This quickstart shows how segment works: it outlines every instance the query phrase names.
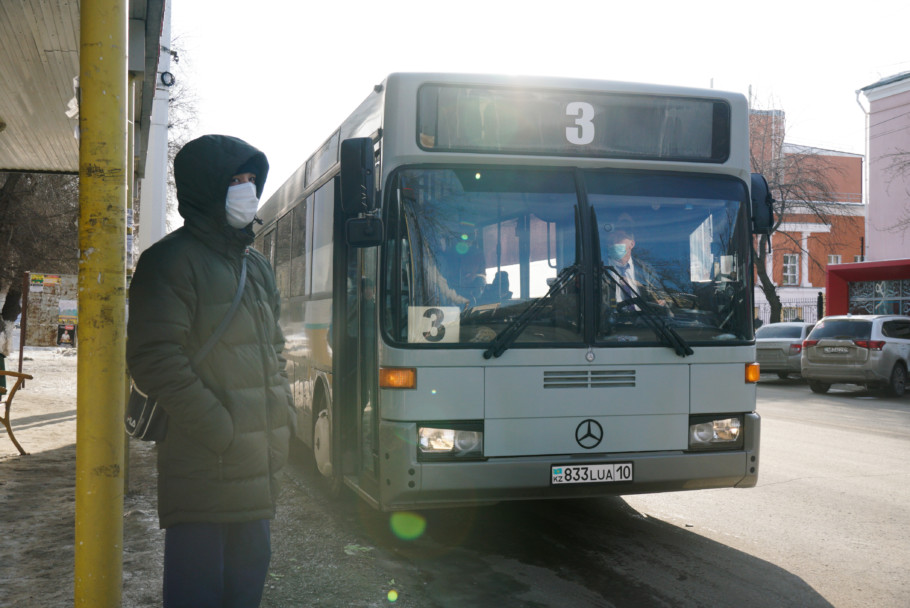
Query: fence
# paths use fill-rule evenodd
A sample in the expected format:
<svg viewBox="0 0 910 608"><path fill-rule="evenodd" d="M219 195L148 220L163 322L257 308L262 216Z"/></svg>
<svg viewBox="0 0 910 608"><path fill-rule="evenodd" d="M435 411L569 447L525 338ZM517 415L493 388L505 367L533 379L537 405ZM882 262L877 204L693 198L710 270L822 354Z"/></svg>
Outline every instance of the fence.
<svg viewBox="0 0 910 608"><path fill-rule="evenodd" d="M802 321L814 323L819 319L818 315L819 303L818 298L782 301L781 321ZM756 305L756 317L763 324L770 322L771 312L770 304L766 302L761 302Z"/></svg>

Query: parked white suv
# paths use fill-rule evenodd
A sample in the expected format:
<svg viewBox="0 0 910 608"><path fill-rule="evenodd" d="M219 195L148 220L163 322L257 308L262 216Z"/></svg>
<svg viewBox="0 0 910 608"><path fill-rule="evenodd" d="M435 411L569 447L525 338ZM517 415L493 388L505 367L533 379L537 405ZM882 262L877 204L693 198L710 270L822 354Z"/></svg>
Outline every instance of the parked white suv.
<svg viewBox="0 0 910 608"><path fill-rule="evenodd" d="M803 343L801 359L801 372L813 392L825 394L833 383L842 383L863 385L869 388L883 388L893 395L902 396L906 390L910 352L910 317L894 315L847 315L826 317L819 321Z"/></svg>

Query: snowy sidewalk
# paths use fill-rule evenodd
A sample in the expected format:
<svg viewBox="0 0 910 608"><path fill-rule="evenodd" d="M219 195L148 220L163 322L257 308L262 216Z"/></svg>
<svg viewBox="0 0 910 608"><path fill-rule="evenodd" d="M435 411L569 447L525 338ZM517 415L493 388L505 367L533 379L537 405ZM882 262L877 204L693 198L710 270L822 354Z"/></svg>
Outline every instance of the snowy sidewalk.
<svg viewBox="0 0 910 608"><path fill-rule="evenodd" d="M3 523L3 535L0 539L0 605L20 608L74 605L75 472L77 349L57 347L25 347L22 371L35 376L17 394L11 414L12 429L28 455L21 456L0 425L0 519ZM155 479L154 446L131 440L130 445L130 489L124 500L123 580L124 584L123 607L160 605L160 583L164 534L158 529L155 508ZM18 369L18 349L7 361L9 369Z"/></svg>

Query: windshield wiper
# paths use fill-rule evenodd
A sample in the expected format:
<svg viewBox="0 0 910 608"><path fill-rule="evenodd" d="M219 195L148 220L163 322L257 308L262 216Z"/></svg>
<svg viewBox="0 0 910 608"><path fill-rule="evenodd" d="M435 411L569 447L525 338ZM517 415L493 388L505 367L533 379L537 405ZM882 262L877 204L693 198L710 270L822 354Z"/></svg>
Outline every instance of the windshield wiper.
<svg viewBox="0 0 910 608"><path fill-rule="evenodd" d="M667 325L661 317L653 312L652 305L646 301L636 289L630 284L628 280L611 265L602 265L602 269L611 277L614 282L618 283L633 296L631 303L638 305L640 309L641 317L670 347L674 349L678 356L683 357L694 354L693 350L679 333L671 326Z"/></svg>
<svg viewBox="0 0 910 608"><path fill-rule="evenodd" d="M534 320L544 308L544 303L580 273L580 265L576 262L560 271L546 294L532 302L523 312L506 326L491 342L490 347L482 354L485 359L501 356L515 341L529 323Z"/></svg>

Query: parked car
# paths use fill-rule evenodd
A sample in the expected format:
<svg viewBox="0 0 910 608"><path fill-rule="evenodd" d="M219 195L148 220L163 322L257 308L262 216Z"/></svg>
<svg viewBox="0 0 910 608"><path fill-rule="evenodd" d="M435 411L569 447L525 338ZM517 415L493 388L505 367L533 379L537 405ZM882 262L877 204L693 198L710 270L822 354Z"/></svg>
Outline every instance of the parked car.
<svg viewBox="0 0 910 608"><path fill-rule="evenodd" d="M908 363L910 359L910 317L894 315L847 315L826 317L818 322L803 344L801 363L802 374L813 392L825 394L833 383L843 383L863 385L869 388L882 388L896 396L902 396L906 390Z"/></svg>
<svg viewBox="0 0 910 608"><path fill-rule="evenodd" d="M786 379L788 375L801 373L801 355L803 342L814 327L814 323L800 322L781 322L762 325L756 331L755 336L756 340L757 360L760 365L760 373L775 373L782 379Z"/></svg>

